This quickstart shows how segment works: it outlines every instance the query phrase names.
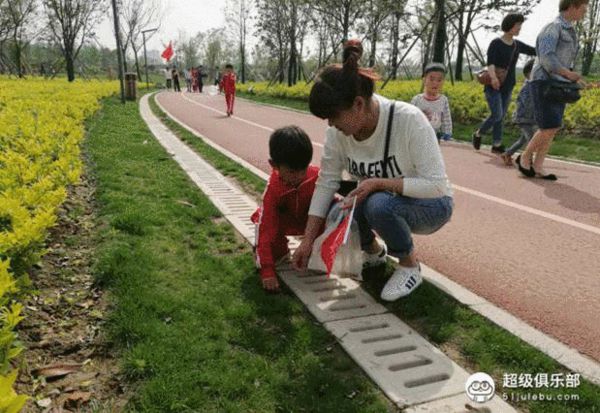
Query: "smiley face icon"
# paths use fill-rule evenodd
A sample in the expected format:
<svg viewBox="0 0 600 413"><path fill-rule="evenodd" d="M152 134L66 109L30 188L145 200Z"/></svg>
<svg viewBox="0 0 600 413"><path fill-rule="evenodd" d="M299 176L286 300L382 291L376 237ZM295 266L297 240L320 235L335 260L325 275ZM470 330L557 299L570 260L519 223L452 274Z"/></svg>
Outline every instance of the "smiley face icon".
<svg viewBox="0 0 600 413"><path fill-rule="evenodd" d="M473 401L479 403L484 403L493 398L495 390L495 384L493 379L487 374L482 372L478 372L470 376L466 382L465 389L467 396Z"/></svg>

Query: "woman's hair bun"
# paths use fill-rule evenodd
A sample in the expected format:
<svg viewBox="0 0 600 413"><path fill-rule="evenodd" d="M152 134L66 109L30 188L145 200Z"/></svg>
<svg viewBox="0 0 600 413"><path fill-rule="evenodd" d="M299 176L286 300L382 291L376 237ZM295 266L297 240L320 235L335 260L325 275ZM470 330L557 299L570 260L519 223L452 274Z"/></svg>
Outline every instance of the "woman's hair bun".
<svg viewBox="0 0 600 413"><path fill-rule="evenodd" d="M342 59L345 64L352 56L352 66L358 66L358 62L362 56L363 52L363 47L361 41L357 39L348 39L344 44L343 54Z"/></svg>

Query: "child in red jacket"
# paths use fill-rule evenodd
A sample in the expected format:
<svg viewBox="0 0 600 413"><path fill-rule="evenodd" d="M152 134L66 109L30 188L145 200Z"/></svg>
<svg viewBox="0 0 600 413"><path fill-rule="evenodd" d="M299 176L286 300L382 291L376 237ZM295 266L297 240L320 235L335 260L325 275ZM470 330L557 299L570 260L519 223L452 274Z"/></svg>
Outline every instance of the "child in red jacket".
<svg viewBox="0 0 600 413"><path fill-rule="evenodd" d="M262 206L257 209L250 219L256 224L255 258L264 289L273 292L279 290L279 285L275 271L275 263L289 253L287 235L303 235L308 217L308 212L319 171L318 167L309 165L312 159L313 149L310 139L303 130L295 126L289 126L275 130L270 138L269 145L270 158L269 162L273 169L263 196Z"/></svg>
<svg viewBox="0 0 600 413"><path fill-rule="evenodd" d="M220 88L222 90L225 92L226 103L227 107L227 116L233 115L233 109L235 97L235 90L236 76L233 70L233 66L230 64L225 65L225 73L221 79Z"/></svg>

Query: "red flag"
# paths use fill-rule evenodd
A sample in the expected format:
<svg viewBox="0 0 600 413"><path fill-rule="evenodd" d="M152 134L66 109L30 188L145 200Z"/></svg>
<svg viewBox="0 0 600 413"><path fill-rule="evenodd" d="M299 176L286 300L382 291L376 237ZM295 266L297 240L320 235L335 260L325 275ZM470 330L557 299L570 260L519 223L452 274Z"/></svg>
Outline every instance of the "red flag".
<svg viewBox="0 0 600 413"><path fill-rule="evenodd" d="M321 247L321 257L327 269L327 277L331 274L332 269L334 265L336 255L338 250L341 245L346 243L350 232L350 225L352 221L354 210L356 203L356 197L354 200L351 212L347 214L334 230L323 240Z"/></svg>
<svg viewBox="0 0 600 413"><path fill-rule="evenodd" d="M174 54L172 44L170 41L169 44L163 52L162 51L161 57L163 57L168 63Z"/></svg>

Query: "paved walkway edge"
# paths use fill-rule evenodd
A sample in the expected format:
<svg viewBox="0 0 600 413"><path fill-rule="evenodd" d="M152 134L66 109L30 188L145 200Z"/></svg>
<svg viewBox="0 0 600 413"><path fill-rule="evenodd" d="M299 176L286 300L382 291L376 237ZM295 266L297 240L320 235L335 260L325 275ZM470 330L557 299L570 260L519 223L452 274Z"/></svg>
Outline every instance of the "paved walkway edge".
<svg viewBox="0 0 600 413"><path fill-rule="evenodd" d="M600 363L584 355L542 332L481 297L477 295L426 265L423 265L423 275L426 280L471 309L547 355L574 372L580 373L583 377L597 385L600 385ZM157 98L156 104L173 120L206 143L242 165L264 180L268 180L268 175L254 166L201 135L196 131L185 124L161 105Z"/></svg>

